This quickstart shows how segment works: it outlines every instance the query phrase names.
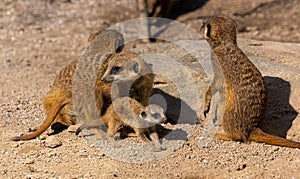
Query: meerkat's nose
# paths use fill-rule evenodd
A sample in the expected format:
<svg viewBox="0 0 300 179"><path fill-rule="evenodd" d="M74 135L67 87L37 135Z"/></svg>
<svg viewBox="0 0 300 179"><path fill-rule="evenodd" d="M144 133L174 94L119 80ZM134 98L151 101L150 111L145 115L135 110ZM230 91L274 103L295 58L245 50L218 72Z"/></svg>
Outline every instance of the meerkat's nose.
<svg viewBox="0 0 300 179"><path fill-rule="evenodd" d="M101 77L100 80L105 82L106 80L106 78L105 77Z"/></svg>
<svg viewBox="0 0 300 179"><path fill-rule="evenodd" d="M112 77L107 77L109 78L103 77L101 77L100 80L104 82L109 83L114 81L114 78Z"/></svg>

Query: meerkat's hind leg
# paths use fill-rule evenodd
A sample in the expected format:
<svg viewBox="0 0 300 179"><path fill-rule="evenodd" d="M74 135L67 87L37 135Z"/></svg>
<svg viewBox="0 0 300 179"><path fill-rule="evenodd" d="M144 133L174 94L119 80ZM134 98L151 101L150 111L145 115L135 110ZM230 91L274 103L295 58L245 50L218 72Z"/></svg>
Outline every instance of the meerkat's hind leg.
<svg viewBox="0 0 300 179"><path fill-rule="evenodd" d="M98 127L104 127L105 125L102 120L103 119L98 119L90 121L89 121L83 124L76 130L75 134L77 135L84 129L88 129L95 135L97 139L101 139L101 140L105 139L106 140L110 143L115 147L120 147L118 143L114 140L113 135L109 135L107 134L101 129Z"/></svg>
<svg viewBox="0 0 300 179"><path fill-rule="evenodd" d="M136 135L142 142L147 143L151 141L146 137L146 136L143 129L135 128L134 129L134 130L136 134Z"/></svg>
<svg viewBox="0 0 300 179"><path fill-rule="evenodd" d="M110 136L104 133L101 129L97 128L92 128L94 129L90 129L93 134L99 139L106 139L110 145L111 144L114 148L119 148L121 147L119 143L118 145L118 142L112 137L114 136Z"/></svg>
<svg viewBox="0 0 300 179"><path fill-rule="evenodd" d="M75 133L77 136L83 129L87 129L98 128L100 126L104 125L103 121L101 120L103 119L98 119L94 120L88 121L79 126Z"/></svg>

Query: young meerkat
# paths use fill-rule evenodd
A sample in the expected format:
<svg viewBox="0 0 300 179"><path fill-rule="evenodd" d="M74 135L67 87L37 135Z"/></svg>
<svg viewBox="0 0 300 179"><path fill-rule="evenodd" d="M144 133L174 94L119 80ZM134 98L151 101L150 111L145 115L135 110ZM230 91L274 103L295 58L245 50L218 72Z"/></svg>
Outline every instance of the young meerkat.
<svg viewBox="0 0 300 179"><path fill-rule="evenodd" d="M260 142L269 144L294 148L300 148L300 143L276 136L271 135L264 132L259 128L259 124L264 118L267 108L267 92L264 80L261 74L252 62L251 62L237 45L236 40L236 30L237 26L235 22L231 19L219 16L214 16L206 19L201 28L201 32L206 40L209 44L212 50L212 60L213 68L215 73L224 73L221 75L216 74L214 79L207 91L205 96L204 115L209 111L211 97L217 92L220 92L225 99L224 114L221 120L221 124L223 131L218 131L215 135L216 138L224 140L240 140L245 142L250 141ZM223 76L225 79L218 79L219 76Z"/></svg>
<svg viewBox="0 0 300 179"><path fill-rule="evenodd" d="M123 41L122 34L118 33L114 30L109 30L102 33L115 34L110 41L105 41L101 44L102 39L107 36L100 33L99 36L93 39L82 55L80 60L73 62L61 71L55 81L52 89L46 96L43 102L47 117L39 129L30 134L15 137L11 139L15 141L33 139L41 134L51 125L58 123L68 126L78 123L77 116L82 114L81 118L88 120L92 120L102 115L111 103L111 83L106 82L101 80L104 74L107 70L111 71L108 67L109 61L112 59L118 58L118 53L108 54L102 51L103 49L107 50L107 47L111 45L111 51L116 51L121 43L115 41ZM147 95L145 95L139 90L146 90L143 85L147 83L146 81L135 82L131 88L134 88L135 93L130 93L133 95L142 95L140 96L131 96L138 100L142 100L146 105L149 98L153 84L153 75L152 77L147 85ZM122 52L123 65L130 63L132 58L141 63L138 55L132 52ZM140 68L136 74L136 79L143 78L139 73L141 71ZM106 46L105 48L98 47L99 51L96 50L95 44ZM150 77L152 74L151 67L150 69ZM94 103L89 100L94 98ZM124 80L128 77L124 76ZM143 66L140 64L139 68ZM125 81L119 80L125 83Z"/></svg>
<svg viewBox="0 0 300 179"><path fill-rule="evenodd" d="M156 148L156 151L165 149L160 144L158 135L156 131L156 124L165 123L166 119L163 108L155 104L151 104L145 107L137 101L129 97L123 97L115 100L111 104L104 115L99 119L88 121L83 124L77 129L76 134L77 136L83 129L87 129L96 128L105 125L107 126L107 133L108 137L113 137L121 128L121 136L126 136L125 127L131 127L135 132L142 142L151 142L144 134L150 135L149 136Z"/></svg>

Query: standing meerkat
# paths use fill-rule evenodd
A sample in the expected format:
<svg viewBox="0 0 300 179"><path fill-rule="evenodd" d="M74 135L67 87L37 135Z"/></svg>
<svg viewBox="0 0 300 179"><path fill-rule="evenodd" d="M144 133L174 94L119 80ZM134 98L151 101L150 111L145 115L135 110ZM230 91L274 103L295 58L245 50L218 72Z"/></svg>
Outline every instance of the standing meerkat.
<svg viewBox="0 0 300 179"><path fill-rule="evenodd" d="M105 82L101 80L102 77L107 70L110 59L115 57L118 53L111 54L103 53L110 48L110 52L121 50L120 45L124 43L123 35L114 30L107 30L92 39L82 55L80 60L73 62L62 70L59 74L54 83L54 85L50 92L45 97L43 102L47 118L38 130L30 134L15 137L11 139L15 141L32 139L43 133L51 124L58 123L68 126L78 123L77 116L82 114L81 118L89 120L96 118L105 112L105 111L111 102L111 83ZM137 54L129 52L124 52L123 56L128 56L127 60L124 60L124 64L128 63L132 57L139 59ZM152 89L153 81L150 80L148 85L150 89L147 90L151 91ZM133 98L143 99L143 101L147 101L141 96L133 96ZM92 98L88 96L93 96L95 102L93 103L88 100ZM139 87L144 87L137 82L133 83ZM140 94L138 89L136 89L136 93L132 93L133 95ZM137 78L140 77L138 72L136 74ZM140 83L146 84L145 80ZM74 109L74 102L75 106L78 109ZM97 52L97 43L99 47ZM105 39L108 41L101 41ZM84 93L86 89L88 92ZM149 101L149 96L147 94L148 99Z"/></svg>
<svg viewBox="0 0 300 179"><path fill-rule="evenodd" d="M144 142L150 142L149 139L144 134L148 134L153 143L157 149L163 149L159 141L158 135L156 131L156 124L163 123L167 120L166 119L163 108L155 104L151 104L145 107L135 100L129 97L124 97L114 100L111 104L104 115L99 119L89 121L83 124L77 129L76 134L77 135L84 129L96 128L100 126L106 125L108 129L107 128L107 133L108 137L113 137L121 128L121 134L122 136L126 135L125 128L123 127L131 127L135 132L138 137Z"/></svg>
<svg viewBox="0 0 300 179"><path fill-rule="evenodd" d="M263 77L257 68L250 61L237 45L236 40L236 23L232 20L224 17L214 16L206 19L201 28L201 32L206 40L209 44L212 50L212 60L213 68L215 73L223 73L224 79L214 78L212 83L208 89L205 96L204 115L209 111L210 102L212 95L219 91L225 99L223 120L221 119L222 132L218 131L215 135L216 138L224 140L241 140L245 142L250 141L260 142L275 145L296 148L300 148L300 143L276 136L265 133L259 127L260 122L264 119L267 108L267 92Z"/></svg>

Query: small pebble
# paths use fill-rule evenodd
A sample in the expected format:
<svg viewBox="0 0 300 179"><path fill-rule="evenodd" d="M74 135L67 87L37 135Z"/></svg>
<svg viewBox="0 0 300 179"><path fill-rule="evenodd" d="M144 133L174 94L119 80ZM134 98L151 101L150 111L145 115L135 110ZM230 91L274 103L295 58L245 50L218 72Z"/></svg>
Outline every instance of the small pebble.
<svg viewBox="0 0 300 179"><path fill-rule="evenodd" d="M201 162L205 163L208 163L208 160L205 159Z"/></svg>
<svg viewBox="0 0 300 179"><path fill-rule="evenodd" d="M54 148L58 147L62 145L62 142L54 136L51 136L47 137L45 141L45 145L50 148Z"/></svg>
<svg viewBox="0 0 300 179"><path fill-rule="evenodd" d="M238 171L240 171L246 168L246 164L241 164L243 165L239 165L236 169Z"/></svg>
<svg viewBox="0 0 300 179"><path fill-rule="evenodd" d="M5 175L8 171L9 170L4 170L0 173L3 175Z"/></svg>

